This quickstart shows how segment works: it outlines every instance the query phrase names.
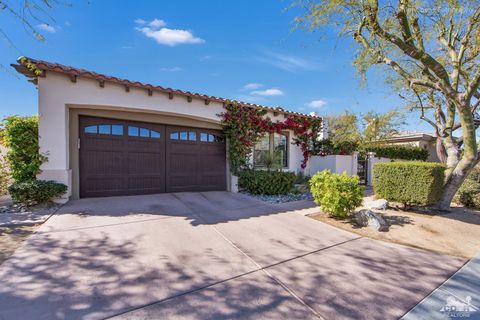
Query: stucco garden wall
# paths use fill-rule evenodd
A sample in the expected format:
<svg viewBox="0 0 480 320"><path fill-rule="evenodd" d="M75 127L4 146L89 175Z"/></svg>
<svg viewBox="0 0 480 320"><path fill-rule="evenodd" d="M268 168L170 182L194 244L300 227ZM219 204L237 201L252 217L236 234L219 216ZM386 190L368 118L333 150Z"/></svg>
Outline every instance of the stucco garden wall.
<svg viewBox="0 0 480 320"><path fill-rule="evenodd" d="M343 174L341 173L345 172L349 175L357 175L357 152L352 155L338 155L318 156L314 156L310 159L309 164L307 170L309 176L313 175L318 172L327 169L334 173Z"/></svg>

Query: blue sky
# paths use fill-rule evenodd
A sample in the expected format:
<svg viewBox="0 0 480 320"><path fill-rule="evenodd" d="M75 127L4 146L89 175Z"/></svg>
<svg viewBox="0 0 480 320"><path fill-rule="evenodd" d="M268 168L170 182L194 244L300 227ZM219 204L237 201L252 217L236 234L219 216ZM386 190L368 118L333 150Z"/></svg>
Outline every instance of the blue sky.
<svg viewBox="0 0 480 320"><path fill-rule="evenodd" d="M38 25L39 30L46 38L45 42L39 42L26 32L19 23L2 16L0 27L11 37L17 48L10 48L3 43L0 52L0 63L6 67L21 55L87 69L106 74L143 82L272 106L278 106L306 113L315 111L320 115L336 114L346 110L358 113L374 110L382 112L401 105L401 101L383 84L378 71L372 72L366 89L361 87L351 62L355 52L355 44L349 39L338 39L333 36L324 37L301 30L292 31L292 19L299 13L298 9L286 10L292 2L279 0L245 1L223 1L219 0L199 1L133 1L94 0L90 1L71 1L71 6L59 5L50 14L55 19L46 26ZM10 70L0 70L1 117L13 114L27 115L37 113L37 96L35 87ZM408 130L418 130L425 127L415 116L410 116Z"/></svg>

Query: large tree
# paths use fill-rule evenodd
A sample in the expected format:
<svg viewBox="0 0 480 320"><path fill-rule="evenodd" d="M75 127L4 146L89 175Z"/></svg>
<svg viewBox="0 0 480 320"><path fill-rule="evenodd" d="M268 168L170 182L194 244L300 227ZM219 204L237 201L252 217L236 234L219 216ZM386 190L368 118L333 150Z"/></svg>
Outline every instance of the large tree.
<svg viewBox="0 0 480 320"><path fill-rule="evenodd" d="M358 115L352 112L346 111L338 115L331 115L325 117L327 124L329 140L336 142L349 141L364 144L374 143L391 137L399 133L404 124L404 114L395 109L383 113L372 111Z"/></svg>
<svg viewBox="0 0 480 320"><path fill-rule="evenodd" d="M416 106L420 111L420 117L433 127L438 136L441 147L445 149L446 157L445 187L443 196L437 205L439 209L448 210L452 199L466 177L479 160L476 137L477 120L475 114L480 102L480 6L478 0L400 0L396 1L358 0L336 0L314 1L307 0L298 2L305 10L305 14L297 18L297 22L312 30L332 27L339 31L340 35L351 36L359 46L354 63L362 77L374 64L385 67L382 71L386 80L402 91L399 93L411 100L416 99Z"/></svg>
<svg viewBox="0 0 480 320"><path fill-rule="evenodd" d="M362 115L363 137L363 143L373 143L378 142L391 137L399 133L399 129L402 128L405 123L404 114L396 110L391 110L384 113L380 113L375 111L366 112L368 113Z"/></svg>
<svg viewBox="0 0 480 320"><path fill-rule="evenodd" d="M337 115L332 115L325 117L327 125L328 131L328 136L330 140L334 142L339 141L353 141L357 142L361 139L361 134L358 125L358 119L356 114L346 111L344 113Z"/></svg>

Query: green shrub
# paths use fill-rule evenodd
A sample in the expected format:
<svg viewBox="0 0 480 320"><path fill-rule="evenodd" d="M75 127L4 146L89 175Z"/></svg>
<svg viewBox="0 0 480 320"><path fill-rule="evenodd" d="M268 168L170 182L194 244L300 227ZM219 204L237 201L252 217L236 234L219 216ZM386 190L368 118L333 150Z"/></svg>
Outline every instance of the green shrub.
<svg viewBox="0 0 480 320"><path fill-rule="evenodd" d="M272 171L253 170L250 169L241 171L239 175L239 186L246 189L249 193L256 194L269 195L286 194L293 188L296 178L295 174L292 172Z"/></svg>
<svg viewBox="0 0 480 320"><path fill-rule="evenodd" d="M453 200L455 203L464 205L465 207L476 208L480 208L480 168L474 168L457 192Z"/></svg>
<svg viewBox="0 0 480 320"><path fill-rule="evenodd" d="M1 137L8 149L6 158L11 172L11 176L15 182L29 181L35 179L37 174L40 173L40 166L47 159L39 153L38 134L38 116L32 116L28 117L12 116L4 119L2 123L3 129L1 132Z"/></svg>
<svg viewBox="0 0 480 320"><path fill-rule="evenodd" d="M295 181L295 184L299 184L308 185L309 181L312 178L308 175L306 175L301 171L297 173Z"/></svg>
<svg viewBox="0 0 480 320"><path fill-rule="evenodd" d="M322 156L333 155L349 155L353 154L353 152L357 151L358 147L359 147L358 142L350 140L343 140L333 141L329 139L325 139L313 142L313 154Z"/></svg>
<svg viewBox="0 0 480 320"><path fill-rule="evenodd" d="M64 194L67 190L67 186L63 184L54 181L34 180L29 181L21 182L16 182L11 185L8 190L14 202L21 203L27 205L32 205L51 201L51 200Z"/></svg>
<svg viewBox="0 0 480 320"><path fill-rule="evenodd" d="M375 153L376 157L380 157L393 159L412 160L426 161L429 155L428 151L422 148L418 147L409 146L393 145L386 145L384 146L367 146L363 148L365 152L371 152Z"/></svg>
<svg viewBox="0 0 480 320"><path fill-rule="evenodd" d="M333 141L333 154L336 155L352 155L358 148L358 143L355 141L345 140L341 140L339 141Z"/></svg>
<svg viewBox="0 0 480 320"><path fill-rule="evenodd" d="M5 159L0 155L0 195L4 195L8 193L8 186L10 182L10 174L9 172L7 163Z"/></svg>
<svg viewBox="0 0 480 320"><path fill-rule="evenodd" d="M328 170L324 170L317 173L310 179L310 187L315 202L320 206L321 210L327 213L331 216L342 218L347 217L356 207L360 206L362 202L364 189L359 184L359 176L348 176L344 171L343 175L332 173Z"/></svg>
<svg viewBox="0 0 480 320"><path fill-rule="evenodd" d="M445 168L442 164L425 162L390 162L386 163L378 163L374 165L373 172L373 186L375 194L389 201L397 202L401 203L405 206L410 205L430 205L435 203L440 199L443 189Z"/></svg>

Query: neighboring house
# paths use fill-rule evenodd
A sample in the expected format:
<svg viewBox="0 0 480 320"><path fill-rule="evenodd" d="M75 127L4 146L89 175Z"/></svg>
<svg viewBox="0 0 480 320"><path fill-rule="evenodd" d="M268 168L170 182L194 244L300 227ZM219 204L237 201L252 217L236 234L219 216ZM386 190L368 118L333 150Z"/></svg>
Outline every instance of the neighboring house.
<svg viewBox="0 0 480 320"><path fill-rule="evenodd" d="M439 162L436 151L436 138L433 134L418 132L402 132L397 135L385 140L386 143L392 145L408 145L425 149L429 152L429 157L426 161Z"/></svg>
<svg viewBox="0 0 480 320"><path fill-rule="evenodd" d="M64 183L69 187L67 197L71 198L190 191L231 190L232 180L228 166L226 149L228 142L222 137L222 127L218 114L224 111L225 99L206 95L135 82L58 64L28 59L44 72L38 77L21 60L13 67L36 84L38 89L39 137L40 151L48 156L48 161L42 165L40 179L54 180ZM268 152L280 154L283 169L298 172L303 158L300 147L292 144L293 132L286 132L282 135L273 134L263 139L257 152ZM269 118L282 120L290 114L312 117L282 109L242 103L245 106L267 109Z"/></svg>

